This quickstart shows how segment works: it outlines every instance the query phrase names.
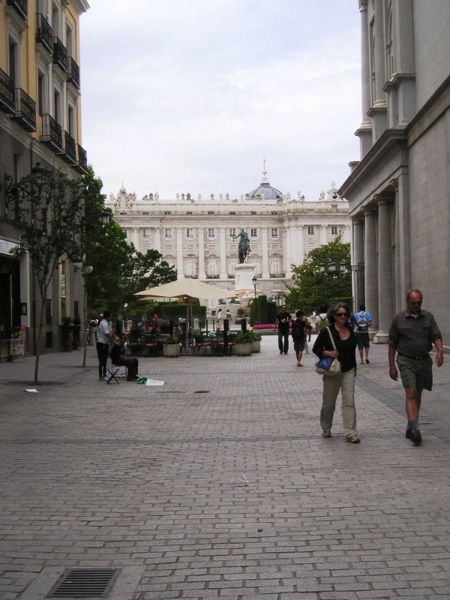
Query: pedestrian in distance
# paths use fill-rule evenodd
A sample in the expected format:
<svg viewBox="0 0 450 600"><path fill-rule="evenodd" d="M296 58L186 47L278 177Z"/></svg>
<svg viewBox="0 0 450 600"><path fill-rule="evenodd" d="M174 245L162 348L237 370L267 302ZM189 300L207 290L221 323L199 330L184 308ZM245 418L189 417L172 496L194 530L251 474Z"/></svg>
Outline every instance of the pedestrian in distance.
<svg viewBox="0 0 450 600"><path fill-rule="evenodd" d="M342 398L342 417L346 441L352 443L359 443L360 439L357 432L357 420L355 402L355 383L357 367L356 360L356 337L349 322L350 308L346 303L338 302L329 310L327 315L329 326L320 330L313 347L313 351L320 359L327 356L340 360L341 372L334 376L323 376L323 389L322 406L320 414L320 422L322 429L322 436L330 439L337 398L340 390ZM334 350L330 335L332 336L336 348Z"/></svg>
<svg viewBox="0 0 450 600"><path fill-rule="evenodd" d="M388 341L389 377L397 382L399 370L405 393L405 404L407 419L407 425L405 435L414 445L421 445L422 439L419 422L419 415L423 389L431 391L433 382L432 360L429 354L434 343L436 350L435 360L437 367L441 367L444 361L444 353L442 337L434 316L429 312L422 309L423 296L420 290L414 289L407 292L406 301L406 310L399 313L395 316L390 327Z"/></svg>
<svg viewBox="0 0 450 600"><path fill-rule="evenodd" d="M216 316L217 322L216 331L220 332L223 329L223 325L224 317L222 309L220 308L217 312Z"/></svg>
<svg viewBox="0 0 450 600"><path fill-rule="evenodd" d="M370 313L366 311L365 304L361 303L359 306L359 312L354 315L355 332L360 358L360 363L364 365L364 357L366 364L370 364L369 357L370 344L369 333L369 328L372 322L372 318Z"/></svg>
<svg viewBox="0 0 450 600"><path fill-rule="evenodd" d="M291 314L286 311L286 307L284 304L281 308L281 312L277 315L275 324L278 329L278 345L280 354L288 355L289 345L289 336L290 324L292 319Z"/></svg>
<svg viewBox="0 0 450 600"><path fill-rule="evenodd" d="M316 315L315 319L316 333L318 334L320 330L328 325L327 317L327 313L328 309L326 305L322 305L319 309L318 313Z"/></svg>
<svg viewBox="0 0 450 600"><path fill-rule="evenodd" d="M99 380L102 381L106 378L106 368L109 351L109 345L114 343L115 339L112 329L112 321L111 312L107 310L103 313L103 317L100 322L97 329L97 340L96 344L99 366Z"/></svg>
<svg viewBox="0 0 450 600"><path fill-rule="evenodd" d="M295 353L296 353L297 365L299 367L303 367L301 362L303 351L304 351L308 333L308 328L304 320L304 315L303 311L296 311L296 318L292 324L292 335Z"/></svg>

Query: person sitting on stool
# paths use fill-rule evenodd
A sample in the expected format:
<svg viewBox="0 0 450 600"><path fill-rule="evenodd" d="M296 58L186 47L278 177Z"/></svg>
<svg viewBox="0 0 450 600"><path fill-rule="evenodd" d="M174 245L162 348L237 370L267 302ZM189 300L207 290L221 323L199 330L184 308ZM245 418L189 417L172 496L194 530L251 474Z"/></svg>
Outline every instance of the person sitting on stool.
<svg viewBox="0 0 450 600"><path fill-rule="evenodd" d="M126 355L124 346L125 338L120 337L118 341L115 341L110 353L113 365L120 366L124 366L128 368L127 381L135 381L138 377L138 364L139 362L137 358Z"/></svg>

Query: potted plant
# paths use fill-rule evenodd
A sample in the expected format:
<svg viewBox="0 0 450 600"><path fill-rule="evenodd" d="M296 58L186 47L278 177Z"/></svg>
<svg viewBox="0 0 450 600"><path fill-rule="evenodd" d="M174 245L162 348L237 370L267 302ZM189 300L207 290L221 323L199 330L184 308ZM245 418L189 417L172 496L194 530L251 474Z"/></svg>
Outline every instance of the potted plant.
<svg viewBox="0 0 450 600"><path fill-rule="evenodd" d="M167 336L164 340L164 357L176 357L180 356L180 347L179 338L176 336Z"/></svg>
<svg viewBox="0 0 450 600"><path fill-rule="evenodd" d="M252 352L255 353L259 353L261 349L261 340L262 338L261 334L254 331L250 331L249 333L252 339Z"/></svg>
<svg viewBox="0 0 450 600"><path fill-rule="evenodd" d="M241 333L236 336L235 343L236 354L240 356L247 356L251 355L252 351L253 344L252 339L250 332L245 333Z"/></svg>

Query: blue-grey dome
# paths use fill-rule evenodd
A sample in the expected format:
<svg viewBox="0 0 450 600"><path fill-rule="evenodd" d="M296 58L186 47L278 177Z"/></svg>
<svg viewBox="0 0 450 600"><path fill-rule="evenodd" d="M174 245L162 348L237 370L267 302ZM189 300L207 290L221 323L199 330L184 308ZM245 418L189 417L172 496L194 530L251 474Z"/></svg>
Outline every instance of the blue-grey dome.
<svg viewBox="0 0 450 600"><path fill-rule="evenodd" d="M271 186L266 177L267 172L264 166L263 174L263 178L261 183L259 187L250 192L247 196L250 198L257 198L264 195L264 200L275 200L284 196L281 191Z"/></svg>

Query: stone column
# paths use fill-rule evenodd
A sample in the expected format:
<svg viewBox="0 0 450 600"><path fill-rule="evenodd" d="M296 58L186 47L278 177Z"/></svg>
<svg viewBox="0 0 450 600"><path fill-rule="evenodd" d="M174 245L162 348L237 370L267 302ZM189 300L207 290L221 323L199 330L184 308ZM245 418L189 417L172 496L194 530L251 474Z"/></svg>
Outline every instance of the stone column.
<svg viewBox="0 0 450 600"><path fill-rule="evenodd" d="M320 245L325 245L328 243L327 234L327 227L326 225L322 225L321 227L320 234Z"/></svg>
<svg viewBox="0 0 450 600"><path fill-rule="evenodd" d="M299 225L296 227L297 245L297 249L296 264L301 265L304 261L305 257L304 240L304 230L303 226Z"/></svg>
<svg viewBox="0 0 450 600"><path fill-rule="evenodd" d="M204 238L204 230L201 226L198 229L198 246L199 268L199 274L198 272L199 279L206 279L205 266L205 261Z"/></svg>
<svg viewBox="0 0 450 600"><path fill-rule="evenodd" d="M283 251L283 263L282 268L285 273L287 278L291 278L291 267L292 245L292 233L290 227L287 227L284 233L284 239L282 240L283 244L282 243Z"/></svg>
<svg viewBox="0 0 450 600"><path fill-rule="evenodd" d="M364 235L363 216L359 214L352 218L353 235L352 252L352 265L353 269L352 276L352 286L355 305L355 310L358 310L359 304L365 302L364 275Z"/></svg>
<svg viewBox="0 0 450 600"><path fill-rule="evenodd" d="M264 227L262 229L262 279L270 279L269 268L269 258L268 235L268 229Z"/></svg>
<svg viewBox="0 0 450 600"><path fill-rule="evenodd" d="M159 252L161 252L161 231L160 226L154 228L154 249L158 251Z"/></svg>
<svg viewBox="0 0 450 600"><path fill-rule="evenodd" d="M178 275L179 280L184 277L184 272L183 249L183 232L182 228L176 228L176 260Z"/></svg>
<svg viewBox="0 0 450 600"><path fill-rule="evenodd" d="M372 331L378 331L378 295L376 242L375 221L375 214L371 208L367 207L364 209L365 225L364 238L365 266L365 299L366 309L372 314Z"/></svg>
<svg viewBox="0 0 450 600"><path fill-rule="evenodd" d="M392 270L392 244L391 233L390 202L390 198L378 197L378 271L379 293L379 316L378 331L374 339L375 343L387 343L389 329L393 316Z"/></svg>
<svg viewBox="0 0 450 600"><path fill-rule="evenodd" d="M361 26L361 87L362 109L362 122L357 134L360 139L360 148L361 158L365 156L372 144L371 120L368 115L370 107L370 69L369 46L368 12L367 5L367 0L360 0Z"/></svg>
<svg viewBox="0 0 450 600"><path fill-rule="evenodd" d="M228 279L227 269L226 262L226 229L221 227L219 231L220 249L220 279Z"/></svg>

